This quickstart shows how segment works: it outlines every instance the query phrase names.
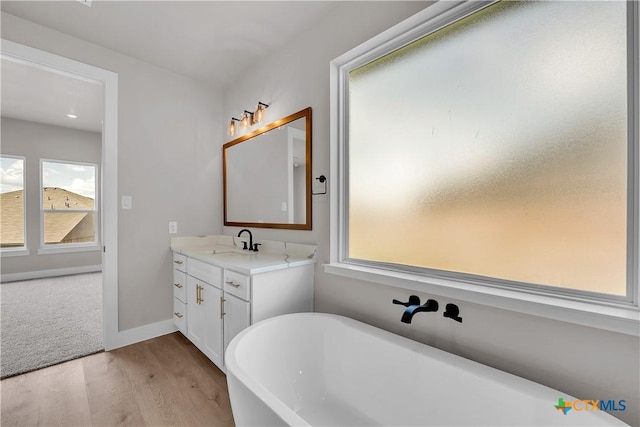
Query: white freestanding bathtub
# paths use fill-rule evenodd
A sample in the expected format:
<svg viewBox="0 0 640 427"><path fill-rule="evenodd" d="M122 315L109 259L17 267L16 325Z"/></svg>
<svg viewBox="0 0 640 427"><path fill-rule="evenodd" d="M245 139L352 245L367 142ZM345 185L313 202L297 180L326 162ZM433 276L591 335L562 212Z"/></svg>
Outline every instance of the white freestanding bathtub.
<svg viewBox="0 0 640 427"><path fill-rule="evenodd" d="M568 402L575 401L573 397L556 390L425 345L345 317L316 313L302 313L275 317L255 324L237 335L228 347L225 359L231 403L236 425L341 426L433 426L568 425L627 425L605 412L570 410L565 414L556 408L559 397Z"/></svg>

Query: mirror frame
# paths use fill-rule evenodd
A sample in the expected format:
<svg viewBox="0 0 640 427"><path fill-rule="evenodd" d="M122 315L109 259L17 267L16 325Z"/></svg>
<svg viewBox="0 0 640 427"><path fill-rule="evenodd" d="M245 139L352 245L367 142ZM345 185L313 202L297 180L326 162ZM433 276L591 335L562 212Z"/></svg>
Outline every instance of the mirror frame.
<svg viewBox="0 0 640 427"><path fill-rule="evenodd" d="M304 230L312 230L312 208L311 204L312 192L311 186L312 182L312 150L312 117L311 106L307 108L275 121L245 135L224 144L222 148L223 170L223 205L224 225L228 226L283 229ZM306 208L305 222L293 224L287 223L238 222L230 221L227 216L227 149L277 128L278 128L301 118L305 118L305 131L306 135L305 154L306 158L305 185L306 189L305 194L305 204Z"/></svg>

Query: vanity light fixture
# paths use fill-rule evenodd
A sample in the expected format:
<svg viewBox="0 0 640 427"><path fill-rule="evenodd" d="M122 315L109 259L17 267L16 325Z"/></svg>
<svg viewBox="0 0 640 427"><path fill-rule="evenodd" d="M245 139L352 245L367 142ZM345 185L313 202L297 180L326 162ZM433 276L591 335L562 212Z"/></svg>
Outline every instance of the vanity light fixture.
<svg viewBox="0 0 640 427"><path fill-rule="evenodd" d="M228 129L228 134L231 136L235 136L237 132L237 128L235 122L236 121L238 121L239 123L240 120L234 117L232 117Z"/></svg>
<svg viewBox="0 0 640 427"><path fill-rule="evenodd" d="M241 119L234 118L233 116L229 124L228 131L229 136L235 136L237 133L237 125L233 122L237 121L240 122L241 129L244 130L253 125L261 122L264 118L264 111L270 106L267 104L259 101L254 112L246 110L245 109Z"/></svg>

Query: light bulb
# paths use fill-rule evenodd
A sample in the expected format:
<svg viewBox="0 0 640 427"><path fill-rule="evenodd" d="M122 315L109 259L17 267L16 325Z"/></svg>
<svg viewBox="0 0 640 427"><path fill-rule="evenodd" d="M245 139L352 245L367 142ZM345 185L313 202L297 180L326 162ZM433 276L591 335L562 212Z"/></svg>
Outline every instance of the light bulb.
<svg viewBox="0 0 640 427"><path fill-rule="evenodd" d="M258 105L254 114L254 121L257 123L261 122L263 119L263 109L261 105Z"/></svg>
<svg viewBox="0 0 640 427"><path fill-rule="evenodd" d="M241 126L243 129L247 129L249 126L249 121L250 123L249 116L245 111L241 121Z"/></svg>
<svg viewBox="0 0 640 427"><path fill-rule="evenodd" d="M268 105L261 102L258 102L254 115L254 122L256 123L261 122L264 118L264 109L265 111L267 107L268 109Z"/></svg>
<svg viewBox="0 0 640 427"><path fill-rule="evenodd" d="M231 120L229 126L228 130L228 134L231 136L235 136L236 134L236 126L234 120Z"/></svg>

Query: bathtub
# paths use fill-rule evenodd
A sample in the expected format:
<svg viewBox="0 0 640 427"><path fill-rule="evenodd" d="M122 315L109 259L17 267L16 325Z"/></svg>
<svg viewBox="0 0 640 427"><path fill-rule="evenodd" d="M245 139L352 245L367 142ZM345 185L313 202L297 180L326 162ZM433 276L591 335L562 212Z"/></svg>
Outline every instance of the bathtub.
<svg viewBox="0 0 640 427"><path fill-rule="evenodd" d="M301 313L281 316L259 322L237 335L229 345L225 357L228 386L236 425L321 426L370 426L485 425L489 426L542 425L627 425L603 411L569 410L566 415L555 407L561 397L568 403L577 400L562 392L416 342L346 317L316 313Z"/></svg>

